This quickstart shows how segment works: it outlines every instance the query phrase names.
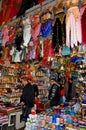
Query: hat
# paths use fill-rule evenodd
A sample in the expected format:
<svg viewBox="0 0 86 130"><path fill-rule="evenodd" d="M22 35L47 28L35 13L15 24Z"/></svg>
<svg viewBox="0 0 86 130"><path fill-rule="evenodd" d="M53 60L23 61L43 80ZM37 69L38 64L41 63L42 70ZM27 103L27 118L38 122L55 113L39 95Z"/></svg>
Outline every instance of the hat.
<svg viewBox="0 0 86 130"><path fill-rule="evenodd" d="M58 74L54 72L51 72L50 79L50 80L54 80L54 81L58 82Z"/></svg>

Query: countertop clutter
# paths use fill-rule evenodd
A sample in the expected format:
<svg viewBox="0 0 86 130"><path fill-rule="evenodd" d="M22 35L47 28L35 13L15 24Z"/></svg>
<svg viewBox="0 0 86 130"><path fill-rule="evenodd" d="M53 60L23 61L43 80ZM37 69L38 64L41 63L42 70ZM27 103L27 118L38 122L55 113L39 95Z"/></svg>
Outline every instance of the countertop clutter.
<svg viewBox="0 0 86 130"><path fill-rule="evenodd" d="M81 106L78 101L77 103L74 98L74 100L71 102L64 102L66 103L59 105L61 106L51 108L47 108L45 111L38 114L37 115L34 111L30 114L28 120L27 118L26 126L25 130L86 130L86 104L83 105L85 105L84 108L85 111L83 116L83 114Z"/></svg>

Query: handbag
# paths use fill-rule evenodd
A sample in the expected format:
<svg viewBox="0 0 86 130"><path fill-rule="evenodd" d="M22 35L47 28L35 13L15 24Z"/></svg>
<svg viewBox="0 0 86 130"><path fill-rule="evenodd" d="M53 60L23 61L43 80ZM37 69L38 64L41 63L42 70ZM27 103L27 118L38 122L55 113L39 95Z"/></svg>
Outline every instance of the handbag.
<svg viewBox="0 0 86 130"><path fill-rule="evenodd" d="M62 55L65 56L70 55L70 48L66 46L64 47L63 47L62 51Z"/></svg>

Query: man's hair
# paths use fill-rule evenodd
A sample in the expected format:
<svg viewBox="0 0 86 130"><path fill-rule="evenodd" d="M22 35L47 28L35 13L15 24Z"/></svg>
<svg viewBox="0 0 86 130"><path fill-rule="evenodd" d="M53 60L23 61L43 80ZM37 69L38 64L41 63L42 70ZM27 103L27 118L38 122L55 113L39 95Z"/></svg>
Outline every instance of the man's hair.
<svg viewBox="0 0 86 130"><path fill-rule="evenodd" d="M29 78L25 77L20 78L25 81L28 81L28 79Z"/></svg>

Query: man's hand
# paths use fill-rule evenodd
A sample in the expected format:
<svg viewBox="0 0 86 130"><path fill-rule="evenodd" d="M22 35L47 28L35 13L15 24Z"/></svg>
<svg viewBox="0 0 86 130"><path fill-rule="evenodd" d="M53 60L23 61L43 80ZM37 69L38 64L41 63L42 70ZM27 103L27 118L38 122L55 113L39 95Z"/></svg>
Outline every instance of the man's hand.
<svg viewBox="0 0 86 130"><path fill-rule="evenodd" d="M24 106L24 102L21 102L20 105L23 106Z"/></svg>

